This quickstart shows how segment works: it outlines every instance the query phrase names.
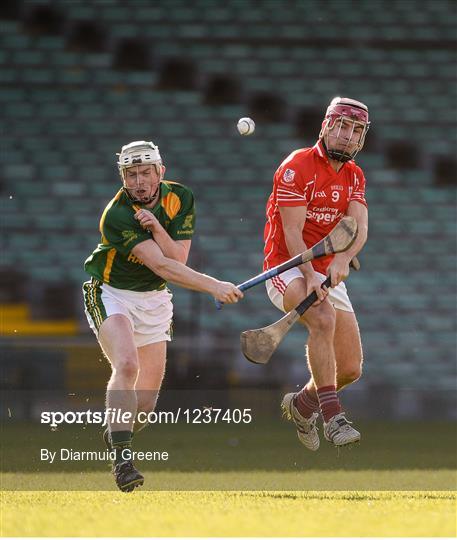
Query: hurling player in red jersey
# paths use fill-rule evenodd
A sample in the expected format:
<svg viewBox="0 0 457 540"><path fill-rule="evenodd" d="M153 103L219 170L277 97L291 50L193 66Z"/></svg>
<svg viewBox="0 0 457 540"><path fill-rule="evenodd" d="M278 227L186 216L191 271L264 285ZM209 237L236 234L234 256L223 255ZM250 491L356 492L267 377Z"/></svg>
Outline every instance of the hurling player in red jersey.
<svg viewBox="0 0 457 540"><path fill-rule="evenodd" d="M308 329L307 356L311 377L301 392L285 394L281 405L288 418L294 421L300 441L310 450L316 451L320 444L316 423L320 411L323 417L325 438L336 446L350 444L360 440L360 433L350 425L342 409L337 391L361 377L362 349L357 321L343 281L348 276L350 261L362 248L367 239L368 219L364 175L353 159L363 146L369 125L368 106L354 99L335 97L328 106L317 143L313 147L295 150L281 164L274 175L273 190L267 204L267 222L265 227L264 270L269 269L302 252L323 238L346 215L354 216L358 225L358 237L348 251L316 260L288 271L267 282L267 292L272 303L281 310L287 312L293 309L309 294L316 290L319 299L299 320ZM327 275L331 277L331 289L320 288Z"/></svg>

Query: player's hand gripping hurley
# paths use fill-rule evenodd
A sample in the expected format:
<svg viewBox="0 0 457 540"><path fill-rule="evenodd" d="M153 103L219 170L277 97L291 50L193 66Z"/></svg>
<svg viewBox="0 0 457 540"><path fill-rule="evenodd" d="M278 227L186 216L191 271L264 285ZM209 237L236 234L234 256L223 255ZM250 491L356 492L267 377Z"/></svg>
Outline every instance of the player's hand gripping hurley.
<svg viewBox="0 0 457 540"><path fill-rule="evenodd" d="M315 290L295 308L279 320L269 326L257 329L243 331L240 336L242 352L249 361L259 364L266 364L269 360L274 352L290 329L303 314L308 309L315 303L318 298ZM332 278L328 277L322 284L321 287L330 287Z"/></svg>
<svg viewBox="0 0 457 540"><path fill-rule="evenodd" d="M357 222L352 216L345 216L333 229L327 236L313 246L302 253L277 266L258 275L238 285L238 289L244 291L259 284L292 268L308 262L317 258L346 251L353 243L357 235ZM216 300L216 308L221 310L222 304Z"/></svg>
<svg viewBox="0 0 457 540"><path fill-rule="evenodd" d="M303 300L299 305L273 324L259 329L249 330L242 332L240 336L242 352L247 359L254 363L263 364L267 363L278 346L294 324L318 299L316 291L313 291L310 295ZM339 250L342 251L348 249L355 239L357 235L357 225L355 220L351 218L354 229L354 235L348 244L346 248ZM354 257L349 265L357 271L361 268L357 257ZM331 278L329 275L320 287L331 287ZM338 225L330 234L329 237L337 230ZM326 236L322 241L326 240Z"/></svg>
<svg viewBox="0 0 457 540"><path fill-rule="evenodd" d="M258 329L243 331L240 336L242 352L249 361L259 364L266 364L269 360L276 349L294 324L317 300L317 294L314 290L310 295L303 300L298 306L279 320L269 326ZM357 257L354 257L350 264L351 268L357 271L361 268ZM320 287L331 287L331 278L329 275Z"/></svg>

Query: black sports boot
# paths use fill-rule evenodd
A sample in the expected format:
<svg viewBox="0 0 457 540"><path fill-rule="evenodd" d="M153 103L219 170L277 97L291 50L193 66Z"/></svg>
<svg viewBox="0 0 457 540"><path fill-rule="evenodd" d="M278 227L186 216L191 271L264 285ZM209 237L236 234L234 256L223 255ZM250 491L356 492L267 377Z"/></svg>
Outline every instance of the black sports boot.
<svg viewBox="0 0 457 540"><path fill-rule="evenodd" d="M129 492L133 491L137 487L142 486L144 482L144 478L138 470L134 467L133 462L130 460L121 462L113 466L113 474L114 474L116 483L119 489L124 492Z"/></svg>

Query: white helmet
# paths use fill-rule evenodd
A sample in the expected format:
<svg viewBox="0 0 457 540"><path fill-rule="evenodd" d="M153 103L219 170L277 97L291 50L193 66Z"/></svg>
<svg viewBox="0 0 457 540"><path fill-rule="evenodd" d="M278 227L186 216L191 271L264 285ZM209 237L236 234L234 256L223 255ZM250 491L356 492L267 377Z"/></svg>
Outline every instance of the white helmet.
<svg viewBox="0 0 457 540"><path fill-rule="evenodd" d="M118 158L117 163L122 180L125 192L132 201L146 204L154 198L159 188L160 183L163 178L163 173L162 160L159 152L159 148L152 142L142 141L134 141L121 147L121 152L117 154ZM146 194L140 198L135 197L134 190L128 188L126 184L125 172L128 168L141 166L142 165L153 165L158 175L159 179L157 186L154 192L150 189L149 194Z"/></svg>
<svg viewBox="0 0 457 540"><path fill-rule="evenodd" d="M120 153L116 154L119 158L117 164L122 178L124 181L124 174L126 169L132 166L139 165L152 164L156 166L157 173L159 172L162 161L159 151L159 149L153 142L141 141L135 141L123 146Z"/></svg>

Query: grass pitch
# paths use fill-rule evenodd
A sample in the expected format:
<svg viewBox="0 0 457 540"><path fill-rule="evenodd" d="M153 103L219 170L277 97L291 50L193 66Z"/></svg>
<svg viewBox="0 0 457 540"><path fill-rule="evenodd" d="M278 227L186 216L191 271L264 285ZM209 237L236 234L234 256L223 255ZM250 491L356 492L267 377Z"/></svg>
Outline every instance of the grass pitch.
<svg viewBox="0 0 457 540"><path fill-rule="evenodd" d="M116 490L107 462L76 462L51 465L40 461L39 449L65 447L79 449L97 449L102 445L98 430L63 429L52 433L32 424L6 426L2 443L1 457L3 472L0 476L2 493L1 536L357 536L456 536L456 477L455 426L450 424L426 424L428 437L424 437L424 424L371 424L362 427L364 439L359 446L339 452L325 443L317 453L306 452L298 442L292 425L278 420L251 426L156 426L143 432L135 441L135 449L162 449L170 452L170 462L137 465L145 476L145 487L130 494L123 494Z"/></svg>
<svg viewBox="0 0 457 540"><path fill-rule="evenodd" d="M163 491L159 492L137 491L131 494L109 491L62 491L58 492L30 491L3 491L1 536L280 536L456 536L456 495L451 492L378 492L355 491L349 492L226 491ZM98 473L91 473L88 482L96 482ZM69 473L66 480L70 483L73 473Z"/></svg>

